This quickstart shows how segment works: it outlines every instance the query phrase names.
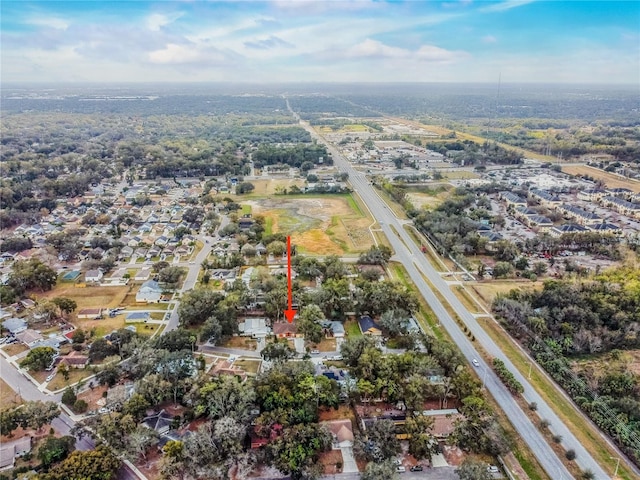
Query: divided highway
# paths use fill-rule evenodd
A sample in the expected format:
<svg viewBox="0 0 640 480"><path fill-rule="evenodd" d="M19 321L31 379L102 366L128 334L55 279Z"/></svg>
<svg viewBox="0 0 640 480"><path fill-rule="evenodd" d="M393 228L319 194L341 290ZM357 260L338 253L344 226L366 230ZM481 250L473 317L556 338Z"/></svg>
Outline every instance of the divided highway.
<svg viewBox="0 0 640 480"><path fill-rule="evenodd" d="M597 480L604 480L610 477L593 458L523 376L519 372L468 311L425 257L398 219L374 190L364 174L354 169L336 148L319 135L291 109L287 100L288 108L310 134L328 148L339 171L347 173L354 189L361 197L389 240L397 259L403 264L412 280L446 330L469 362L475 358L480 362L479 373L489 391L550 477L556 480L567 480L573 478L549 445L490 367L476 351L473 344L461 330L440 301L432 291L422 275L427 277L473 334L478 344L482 345L489 355L502 359L507 367L524 387L524 398L529 402L537 402L540 417L549 420L552 433L562 436L564 448L575 450L577 457L575 461L584 470L592 470Z"/></svg>

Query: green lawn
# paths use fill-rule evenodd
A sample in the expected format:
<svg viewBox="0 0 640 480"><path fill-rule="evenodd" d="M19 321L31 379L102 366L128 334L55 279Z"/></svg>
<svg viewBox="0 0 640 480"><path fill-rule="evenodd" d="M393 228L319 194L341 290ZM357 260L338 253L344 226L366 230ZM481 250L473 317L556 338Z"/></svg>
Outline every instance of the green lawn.
<svg viewBox="0 0 640 480"><path fill-rule="evenodd" d="M344 327L345 327L345 331L348 337L353 338L359 337L362 336L358 323L354 320L350 320L350 321L345 322Z"/></svg>

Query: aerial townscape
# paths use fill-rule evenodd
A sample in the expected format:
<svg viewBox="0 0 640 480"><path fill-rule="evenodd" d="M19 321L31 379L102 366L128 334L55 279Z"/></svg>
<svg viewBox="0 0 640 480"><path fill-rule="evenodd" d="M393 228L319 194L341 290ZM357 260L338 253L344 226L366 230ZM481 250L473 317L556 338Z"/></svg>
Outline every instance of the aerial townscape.
<svg viewBox="0 0 640 480"><path fill-rule="evenodd" d="M283 2L1 2L2 60L0 106L0 479L69 480L492 480L640 479L640 4L633 2L393 2L292 0Z"/></svg>

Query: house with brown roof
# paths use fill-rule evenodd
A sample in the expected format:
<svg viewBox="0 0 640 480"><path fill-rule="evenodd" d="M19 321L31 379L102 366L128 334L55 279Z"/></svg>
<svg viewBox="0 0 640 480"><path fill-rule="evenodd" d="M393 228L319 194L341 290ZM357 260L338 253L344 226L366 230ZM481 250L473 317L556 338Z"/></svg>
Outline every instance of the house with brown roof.
<svg viewBox="0 0 640 480"><path fill-rule="evenodd" d="M352 447L354 440L353 428L351 420L347 418L348 419L340 419L322 422L320 423L327 427L333 438L332 448L336 449L348 447Z"/></svg>
<svg viewBox="0 0 640 480"><path fill-rule="evenodd" d="M58 365L64 364L71 368L75 368L84 369L89 362L89 357L80 353L76 351L71 351L70 353L64 356L60 357Z"/></svg>
<svg viewBox="0 0 640 480"><path fill-rule="evenodd" d="M282 322L275 322L272 327L274 335L278 338L302 338L303 334L298 332L296 323Z"/></svg>

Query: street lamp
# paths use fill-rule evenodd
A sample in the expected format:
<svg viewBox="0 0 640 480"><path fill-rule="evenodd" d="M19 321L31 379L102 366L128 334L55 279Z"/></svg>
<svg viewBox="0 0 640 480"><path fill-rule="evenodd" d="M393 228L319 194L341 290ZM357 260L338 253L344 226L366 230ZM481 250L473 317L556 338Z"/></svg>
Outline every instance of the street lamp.
<svg viewBox="0 0 640 480"><path fill-rule="evenodd" d="M613 477L616 478L617 478L618 471L620 462L620 457L609 457L612 459L616 459L617 461Z"/></svg>

